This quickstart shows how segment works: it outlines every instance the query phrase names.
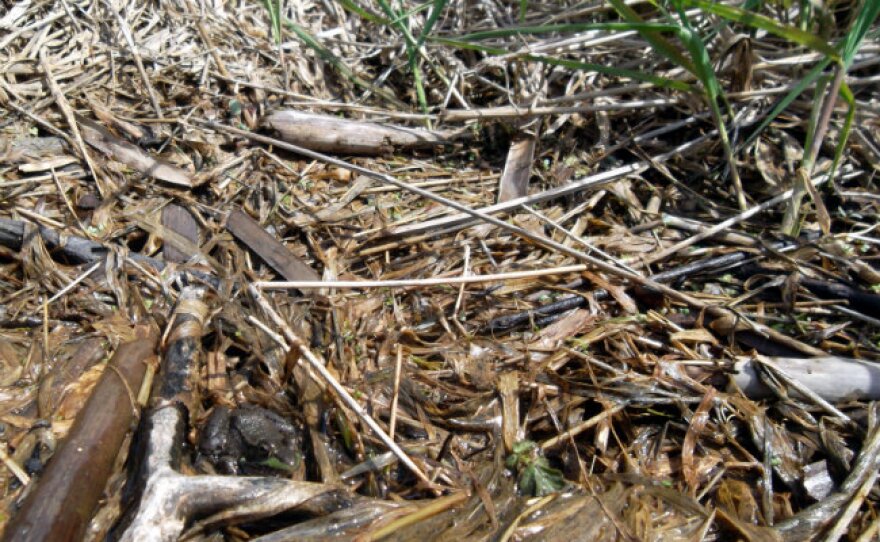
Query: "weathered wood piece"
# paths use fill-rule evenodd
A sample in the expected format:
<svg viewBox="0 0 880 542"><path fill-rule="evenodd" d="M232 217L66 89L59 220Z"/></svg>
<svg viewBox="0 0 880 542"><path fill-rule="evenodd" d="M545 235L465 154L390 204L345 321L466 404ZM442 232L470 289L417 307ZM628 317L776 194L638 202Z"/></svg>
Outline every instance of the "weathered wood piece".
<svg viewBox="0 0 880 542"><path fill-rule="evenodd" d="M264 120L264 125L271 130L277 132L284 141L310 149L325 152L351 154L374 155L386 154L398 149L428 148L448 142L450 134L426 130L354 120L344 119L337 117L290 110L274 112Z"/></svg>
<svg viewBox="0 0 880 542"><path fill-rule="evenodd" d="M875 401L880 399L880 365L857 359L829 356L814 358L772 358L772 362L797 382L828 402L857 401ZM738 361L734 366L733 379L746 396L755 399L761 399L775 396L771 388L764 384L752 359ZM793 389L792 395L800 396L797 391Z"/></svg>
<svg viewBox="0 0 880 542"><path fill-rule="evenodd" d="M528 186L536 145L536 136L532 134L526 134L514 139L510 145L507 158L503 172L499 181L499 190L498 203L526 197L528 193Z"/></svg>
<svg viewBox="0 0 880 542"><path fill-rule="evenodd" d="M189 173L181 169L154 158L138 147L121 138L115 136L99 124L78 116L77 121L80 127L84 140L110 158L126 165L145 175L179 186L192 187L192 181Z"/></svg>
<svg viewBox="0 0 880 542"><path fill-rule="evenodd" d="M197 246L199 241L199 225L188 210L176 204L172 204L165 206L162 210L162 225L166 228L176 233ZM192 254L188 254L167 241L163 243L163 255L166 262L184 262L188 261Z"/></svg>
<svg viewBox="0 0 880 542"><path fill-rule="evenodd" d="M227 229L246 246L252 250L264 261L288 281L307 280L321 280L319 275L310 267L293 254L279 241L273 236L267 232L253 219L240 209L236 208L231 211L226 223Z"/></svg>
<svg viewBox="0 0 880 542"><path fill-rule="evenodd" d="M71 429L69 435L49 462L45 471L6 530L4 541L76 541L81 539L105 487L121 445L137 409L134 396L142 383L149 359L153 357L158 337L158 331L151 326L141 325L136 328L134 340L123 344L118 348Z"/></svg>

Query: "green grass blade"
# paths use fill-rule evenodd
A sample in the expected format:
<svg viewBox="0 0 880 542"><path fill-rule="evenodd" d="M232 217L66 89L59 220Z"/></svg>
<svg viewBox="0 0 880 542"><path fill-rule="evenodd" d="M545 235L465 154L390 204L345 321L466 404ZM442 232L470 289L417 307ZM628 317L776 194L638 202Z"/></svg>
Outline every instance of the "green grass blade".
<svg viewBox="0 0 880 542"><path fill-rule="evenodd" d="M813 103L810 116L807 124L806 141L804 148L804 163L802 164L808 171L812 171L812 164L807 159L811 154L820 112L823 103L825 99L825 90L828 84L829 78L827 75L820 78L817 82L814 94Z"/></svg>
<svg viewBox="0 0 880 542"><path fill-rule="evenodd" d="M460 39L437 36L430 36L426 38L429 42L465 50L480 52L496 56L501 55L510 54L510 51L504 48L488 46L476 43L460 40Z"/></svg>
<svg viewBox="0 0 880 542"><path fill-rule="evenodd" d="M517 26L471 33L459 37L458 39L466 41L478 41L489 39L515 36L520 35L537 35L551 33L570 33L596 30L612 32L632 31L669 32L678 32L678 26L670 24L637 22L608 22L606 23L576 23L530 26Z"/></svg>
<svg viewBox="0 0 880 542"><path fill-rule="evenodd" d="M831 63L831 59L825 59L810 70L807 75L778 102L759 125L750 134L739 147L740 150L749 146L756 141L760 135L788 106L820 77L824 71Z"/></svg>
<svg viewBox="0 0 880 542"><path fill-rule="evenodd" d="M319 42L307 31L303 27L288 19L284 19L284 24L301 40L318 54L320 58L332 66L343 76L359 87L372 92L389 102L402 109L406 109L408 107L395 96L386 90L376 86L356 74L341 60Z"/></svg>
<svg viewBox="0 0 880 542"><path fill-rule="evenodd" d="M417 99L419 106L423 113L428 114L428 109L426 93L424 89L422 73L419 63L419 46L406 25L408 14L401 14L394 9L387 0L377 0L381 8L391 20L391 27L395 28L403 35L408 59L408 65L412 74Z"/></svg>
<svg viewBox="0 0 880 542"><path fill-rule="evenodd" d="M400 12L396 18L389 22L393 24L397 24L406 21L411 16L432 6L433 4L433 0L421 4L409 10L404 12Z"/></svg>
<svg viewBox="0 0 880 542"><path fill-rule="evenodd" d="M385 26L389 24L388 20L364 8L356 3L352 0L337 0L344 9L367 21L377 24Z"/></svg>
<svg viewBox="0 0 880 542"><path fill-rule="evenodd" d="M840 56L837 50L817 35L793 26L782 24L775 20L757 13L745 10L735 6L715 2L708 0L682 0L687 7L695 7L707 12L744 25L763 30L823 54L836 61L840 61Z"/></svg>
<svg viewBox="0 0 880 542"><path fill-rule="evenodd" d="M854 96L848 85L844 82L841 87L840 96L845 100L849 107L838 140L830 172L829 184L833 186L834 178L836 173L851 130L855 115L856 105Z"/></svg>
<svg viewBox="0 0 880 542"><path fill-rule="evenodd" d="M273 37L273 41L277 44L281 44L281 0L262 0L262 4L269 14L271 28L271 32Z"/></svg>
<svg viewBox="0 0 880 542"><path fill-rule="evenodd" d="M422 31L418 38L416 46L420 48L432 31L444 8L445 8L449 0L434 0L432 10L426 20Z"/></svg>
<svg viewBox="0 0 880 542"><path fill-rule="evenodd" d="M682 67L691 73L695 73L695 69L692 62L688 59L670 42L662 36L659 32L652 30L643 30L639 32L645 40L649 42L654 49L656 51L677 65ZM631 23L642 23L644 22L639 15L622 0L609 0L609 2L623 19Z"/></svg>
<svg viewBox="0 0 880 542"><path fill-rule="evenodd" d="M688 92L695 92L694 87L684 82L652 75L647 73L631 70L566 59L562 59L537 55L523 55L523 59L539 62L550 65L559 66L589 72L595 72L618 77L631 79L650 83L662 88L668 88Z"/></svg>
<svg viewBox="0 0 880 542"><path fill-rule="evenodd" d="M866 0L863 4L850 32L846 36L842 45L842 53L845 69L848 69L862 41L869 31L874 22L880 13L880 1L874 0Z"/></svg>
<svg viewBox="0 0 880 542"><path fill-rule="evenodd" d="M691 25L684 10L680 0L674 0L681 25L678 35L691 57L696 75L704 88L713 119L717 127L728 164L739 207L743 210L747 209L747 204L736 164L735 155L729 139L719 101L727 102L717 78L708 52L701 38Z"/></svg>

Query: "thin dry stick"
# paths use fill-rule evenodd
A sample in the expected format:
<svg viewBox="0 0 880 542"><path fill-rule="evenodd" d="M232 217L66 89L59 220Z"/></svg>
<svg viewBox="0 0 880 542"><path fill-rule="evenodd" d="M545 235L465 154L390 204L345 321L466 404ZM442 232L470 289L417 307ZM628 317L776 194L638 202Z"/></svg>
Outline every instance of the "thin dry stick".
<svg viewBox="0 0 880 542"><path fill-rule="evenodd" d="M272 307L258 289L251 285L248 289L255 300L281 330L290 347L298 349L302 356L309 364L335 392L339 397L376 435L398 458L405 466L423 482L429 486L435 486L426 475L394 441L333 376L324 365L299 338Z"/></svg>
<svg viewBox="0 0 880 542"><path fill-rule="evenodd" d="M544 507L554 500L559 497L559 493L552 493L543 497L532 504L517 515L506 528L499 538L499 542L507 542L510 540L524 518L525 518Z"/></svg>
<svg viewBox="0 0 880 542"><path fill-rule="evenodd" d="M849 527L853 519L861 506L874 486L880 472L876 469L872 469L871 473L852 498L838 519L833 527L823 539L824 542L835 542L841 540Z"/></svg>
<svg viewBox="0 0 880 542"><path fill-rule="evenodd" d="M158 119L163 119L163 113L155 90L144 67L142 59L134 40L133 35L127 22L116 10L110 2L106 0L107 7L115 16L135 62L137 69L148 92L153 107L156 113Z"/></svg>
<svg viewBox="0 0 880 542"><path fill-rule="evenodd" d="M195 19L195 23L197 30L209 53L217 66L218 69L223 76L227 78L231 78L231 76L227 70L225 65L208 33L206 28L202 20L202 15L197 14L190 1L186 1L185 3L190 13Z"/></svg>
<svg viewBox="0 0 880 542"><path fill-rule="evenodd" d="M100 267L104 262L103 260L99 260L76 278L46 301L47 306L63 296L74 288Z"/></svg>
<svg viewBox="0 0 880 542"><path fill-rule="evenodd" d="M110 197L108 189L103 184L97 174L97 170L94 165L78 127L73 110L60 87L57 83L48 62L46 58L45 49L40 49L40 63L45 73L47 83L56 102L64 115L73 135L73 139L83 159L86 163L100 193L103 199Z"/></svg>
<svg viewBox="0 0 880 542"><path fill-rule="evenodd" d="M576 106L554 106L514 107L508 106L492 108L465 110L448 110L441 115L443 120L451 123L477 119L522 118L556 114L566 114L639 109L673 106L679 104L681 99L661 99L595 104L587 104Z"/></svg>
<svg viewBox="0 0 880 542"><path fill-rule="evenodd" d="M535 270L483 275L468 275L453 277L443 277L420 279L377 280L347 281L265 281L252 283L257 289L305 289L328 288L383 288L432 286L456 284L466 284L521 279L585 271L587 266L580 264Z"/></svg>
<svg viewBox="0 0 880 542"><path fill-rule="evenodd" d="M76 213L73 205L66 193L61 183L61 181L53 167L49 169L51 176L55 184L59 194L73 218L77 223L82 233L87 236L89 236L89 231L82 222Z"/></svg>
<svg viewBox="0 0 880 542"><path fill-rule="evenodd" d="M541 449L546 450L551 449L561 443L587 430L620 411L624 408L624 404L618 404L589 419L561 434L546 441L541 444Z"/></svg>
<svg viewBox="0 0 880 542"><path fill-rule="evenodd" d="M629 266L624 262L616 258L599 248L594 246L580 236L575 235L570 231L557 222L526 205L520 205L524 210L543 221L549 224L563 233L568 238L584 246L590 251L598 254L624 269L634 273L641 274Z"/></svg>
<svg viewBox="0 0 880 542"><path fill-rule="evenodd" d="M0 448L0 460L16 477L23 486L27 486L30 482L30 476L26 473L22 467L18 465L12 457L10 457L6 451L6 445L4 442Z"/></svg>
<svg viewBox="0 0 880 542"><path fill-rule="evenodd" d="M402 364L402 345L398 343L397 348L395 367L392 399L390 407L389 436L393 441L395 433L400 380Z"/></svg>
<svg viewBox="0 0 880 542"><path fill-rule="evenodd" d="M464 256L462 278L469 277L470 275L470 245L466 244L464 247ZM463 298L465 289L465 283L461 283L454 307L452 313L454 318L458 318L459 312Z"/></svg>
<svg viewBox="0 0 880 542"><path fill-rule="evenodd" d="M676 244L644 260L641 265L649 265L662 260L696 243L706 239L726 230L732 226L776 205L791 197L794 189L790 189L766 201L702 231L699 233ZM829 175L827 174L816 178L811 182L815 186L819 186L828 180ZM854 171L847 175L847 178L856 174Z"/></svg>
<svg viewBox="0 0 880 542"><path fill-rule="evenodd" d="M618 267L590 255L538 234L533 233L525 229L427 190L415 187L390 175L384 174L314 151L273 138L257 134L209 121L199 120L206 127L245 137L249 139L271 145L362 174L368 177L388 183L476 218L534 243L570 256L587 263L602 271L650 289L685 304L694 309L705 310L714 317L732 316L742 322L747 321L744 317L725 307L702 301L676 289ZM777 342L782 342L812 356L825 355L824 351L798 341L764 325L748 322L750 327ZM517 205L523 202L517 200L508 201ZM691 142L685 145L695 144Z"/></svg>

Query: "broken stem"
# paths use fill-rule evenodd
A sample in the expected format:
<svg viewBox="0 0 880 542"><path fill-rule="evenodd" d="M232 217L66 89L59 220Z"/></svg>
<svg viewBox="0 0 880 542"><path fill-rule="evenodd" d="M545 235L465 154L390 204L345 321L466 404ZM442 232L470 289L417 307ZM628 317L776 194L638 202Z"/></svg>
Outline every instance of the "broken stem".
<svg viewBox="0 0 880 542"><path fill-rule="evenodd" d="M299 338L263 296L259 289L252 285L248 288L254 298L276 325L280 328L290 347L298 350L302 356L309 364L335 392L344 403L358 416L413 474L430 487L435 486L426 475L363 408L333 376L324 365Z"/></svg>

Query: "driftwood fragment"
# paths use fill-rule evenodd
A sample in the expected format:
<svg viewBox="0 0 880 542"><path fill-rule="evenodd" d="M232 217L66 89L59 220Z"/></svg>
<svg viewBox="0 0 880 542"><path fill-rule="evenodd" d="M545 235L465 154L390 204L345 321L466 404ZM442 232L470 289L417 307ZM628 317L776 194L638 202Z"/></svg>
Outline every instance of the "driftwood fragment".
<svg viewBox="0 0 880 542"><path fill-rule="evenodd" d="M277 133L284 141L310 149L323 152L350 154L375 155L386 154L398 149L407 149L428 148L448 142L451 135L447 133L362 121L343 119L337 117L290 110L274 112L264 120L264 126Z"/></svg>
<svg viewBox="0 0 880 542"><path fill-rule="evenodd" d="M874 401L880 399L880 365L860 360L833 356L813 358L773 358L772 363L792 378L826 401L831 402L840 402L852 400L865 401ZM755 399L774 397L772 389L764 384L753 359L745 359L737 362L734 366L733 379L746 396ZM796 390L791 390L792 395L801 396Z"/></svg>
<svg viewBox="0 0 880 542"><path fill-rule="evenodd" d="M170 204L163 208L162 213L162 225L167 229L176 233L194 245L198 247L199 237L199 228L198 224L188 210L178 205ZM165 242L163 245L163 255L165 260L169 262L186 262L193 255L185 252L171 243Z"/></svg>
<svg viewBox="0 0 880 542"><path fill-rule="evenodd" d="M279 241L265 230L253 219L240 209L236 208L231 211L226 223L227 229L246 246L252 250L284 278L289 281L304 280L321 280L314 270L293 254Z"/></svg>
<svg viewBox="0 0 880 542"><path fill-rule="evenodd" d="M53 541L80 540L97 505L136 410L135 395L143 380L147 365L155 350L158 334L152 326L143 325L136 327L134 340L120 345L84 407L77 417L68 436L48 464L46 470L27 497L21 509L6 528L4 541Z"/></svg>
<svg viewBox="0 0 880 542"><path fill-rule="evenodd" d="M536 135L526 133L514 139L510 145L507 158L503 172L499 181L499 191L498 202L500 203L527 196L529 180L536 147Z"/></svg>
<svg viewBox="0 0 880 542"><path fill-rule="evenodd" d="M77 120L82 132L83 138L86 142L106 155L110 158L126 165L145 175L179 186L192 187L192 181L189 173L181 169L154 158L138 147L114 135L100 125L84 118L78 116Z"/></svg>

